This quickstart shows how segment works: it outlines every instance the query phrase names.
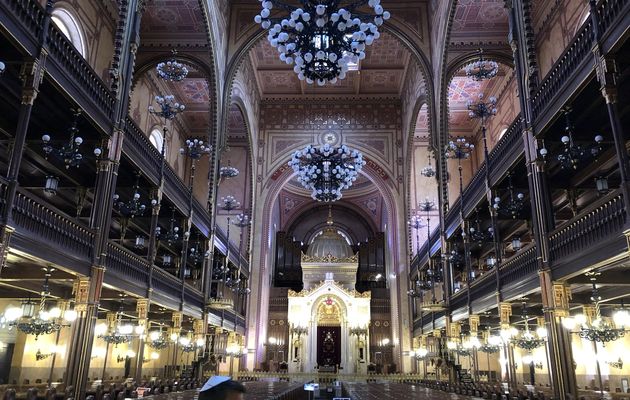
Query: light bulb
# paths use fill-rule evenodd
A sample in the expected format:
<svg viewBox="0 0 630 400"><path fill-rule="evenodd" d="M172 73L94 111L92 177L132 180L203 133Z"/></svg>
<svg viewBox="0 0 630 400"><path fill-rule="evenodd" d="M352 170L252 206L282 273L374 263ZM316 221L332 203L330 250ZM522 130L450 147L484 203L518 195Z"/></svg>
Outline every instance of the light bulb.
<svg viewBox="0 0 630 400"><path fill-rule="evenodd" d="M149 337L151 341L155 341L159 339L160 337L161 336L159 331L151 331L149 335Z"/></svg>
<svg viewBox="0 0 630 400"><path fill-rule="evenodd" d="M68 322L72 322L76 320L78 316L78 314L76 310L72 309L70 310L66 310L64 313L63 318Z"/></svg>

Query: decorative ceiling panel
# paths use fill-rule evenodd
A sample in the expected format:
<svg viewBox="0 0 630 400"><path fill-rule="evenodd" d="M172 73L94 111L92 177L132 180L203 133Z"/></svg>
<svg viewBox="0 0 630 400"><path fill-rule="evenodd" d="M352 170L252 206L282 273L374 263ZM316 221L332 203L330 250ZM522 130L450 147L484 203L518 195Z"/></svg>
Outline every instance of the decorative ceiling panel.
<svg viewBox="0 0 630 400"><path fill-rule="evenodd" d="M198 0L156 0L149 2L143 15L141 27L143 33L157 33L164 34L165 32L184 33L205 33L203 11L200 9Z"/></svg>
<svg viewBox="0 0 630 400"><path fill-rule="evenodd" d="M398 94L403 79L404 69L398 70L365 70L361 72L361 90L363 93L386 94Z"/></svg>
<svg viewBox="0 0 630 400"><path fill-rule="evenodd" d="M478 42L483 38L494 37L499 41L503 42L507 41L508 26L508 16L502 0L459 0L453 21L452 30L453 41Z"/></svg>
<svg viewBox="0 0 630 400"><path fill-rule="evenodd" d="M264 70L260 70L256 73L258 78L262 92L268 94L297 94L301 93L301 89L300 82L297 78L292 70L280 71Z"/></svg>

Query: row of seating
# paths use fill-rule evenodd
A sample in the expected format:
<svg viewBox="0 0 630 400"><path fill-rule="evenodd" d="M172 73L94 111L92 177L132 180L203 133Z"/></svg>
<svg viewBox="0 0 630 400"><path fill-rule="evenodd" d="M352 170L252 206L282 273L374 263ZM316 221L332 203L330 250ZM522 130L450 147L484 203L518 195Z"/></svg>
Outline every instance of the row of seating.
<svg viewBox="0 0 630 400"><path fill-rule="evenodd" d="M247 394L246 398L249 400L298 400L303 398L303 383L297 384L284 381L244 381L243 384L247 390Z"/></svg>
<svg viewBox="0 0 630 400"><path fill-rule="evenodd" d="M511 389L506 392L502 386L483 383L452 383L443 381L427 380L421 380L418 384L422 387L452 393L471 396L478 397L490 400L553 400L552 398L545 395L544 391L540 390L535 392L528 391L524 388L515 390Z"/></svg>
<svg viewBox="0 0 630 400"><path fill-rule="evenodd" d="M149 382L145 381L139 382L115 383L95 386L90 388L86 391L86 399L91 400L121 400L127 398L138 398L138 392L139 388L143 388L144 396L175 392L180 392L195 389L201 386L200 381L192 378L159 380ZM25 391L16 390L15 388L8 388L3 392L2 400L75 400L75 391L72 384L64 388L58 387L38 388L33 386Z"/></svg>

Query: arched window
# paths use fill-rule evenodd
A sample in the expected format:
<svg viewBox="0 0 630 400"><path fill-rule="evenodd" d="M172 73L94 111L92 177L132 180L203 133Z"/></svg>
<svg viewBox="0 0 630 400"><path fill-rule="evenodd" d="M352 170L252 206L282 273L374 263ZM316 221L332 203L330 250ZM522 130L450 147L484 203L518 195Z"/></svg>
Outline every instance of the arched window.
<svg viewBox="0 0 630 400"><path fill-rule="evenodd" d="M151 132L149 136L149 140L154 147L161 153L163 148L164 140L163 136L160 130L156 128L154 128Z"/></svg>
<svg viewBox="0 0 630 400"><path fill-rule="evenodd" d="M52 12L51 18L60 31L64 34L75 47L81 55L85 58L86 52L84 36L76 19L72 14L65 9L61 8L55 8Z"/></svg>

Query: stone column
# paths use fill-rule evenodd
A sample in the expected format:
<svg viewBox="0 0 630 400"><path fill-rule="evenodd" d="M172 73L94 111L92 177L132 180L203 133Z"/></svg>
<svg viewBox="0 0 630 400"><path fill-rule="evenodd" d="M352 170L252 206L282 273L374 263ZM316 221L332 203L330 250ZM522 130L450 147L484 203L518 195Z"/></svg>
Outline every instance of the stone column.
<svg viewBox="0 0 630 400"><path fill-rule="evenodd" d="M77 312L77 318L72 325L72 331L67 361L66 374L66 384L74 386L75 394L75 398L81 399L85 397L85 392L89 370L93 345L95 337L94 331L97 319L98 308L102 287L104 272L104 268L97 266L93 266L92 269L91 277L81 277L76 280L74 284L73 290L75 297L75 309Z"/></svg>
<svg viewBox="0 0 630 400"><path fill-rule="evenodd" d="M149 324L148 317L148 313L150 305L150 299L138 299L136 305L136 311L138 319L138 325L143 327L143 333L139 337L137 341L137 346L135 365L132 365L132 370L130 375L135 377L136 382L140 382L142 379L142 369L144 361L145 338L148 333Z"/></svg>
<svg viewBox="0 0 630 400"><path fill-rule="evenodd" d="M170 336L176 336L176 339L173 345L173 356L171 362L171 373L168 375L171 377L176 377L175 373L177 364L177 359L179 347L179 338L181 333L181 329L183 317L183 312L173 312L172 317L172 323L173 325L171 329Z"/></svg>
<svg viewBox="0 0 630 400"><path fill-rule="evenodd" d="M508 380L508 385L512 388L516 388L516 374L512 349L506 335L502 335L504 338L503 354L507 364L506 368L507 376L502 378ZM499 311L500 327L502 332L509 332L512 328L510 321L510 317L512 316L512 304L505 302L499 304Z"/></svg>
<svg viewBox="0 0 630 400"><path fill-rule="evenodd" d="M576 399L578 394L571 344L571 334L562 326L561 319L569 316L569 301L571 297L570 287L567 283L552 282L550 271L542 271L540 276L542 299L545 321L548 334L548 349L550 372L550 378L554 391L554 397L560 399Z"/></svg>
<svg viewBox="0 0 630 400"><path fill-rule="evenodd" d="M470 350L471 352L471 365L473 372L474 381L479 382L479 372L477 352L477 348L473 346ZM478 333L480 321L479 315L469 315L470 337L473 338L478 338Z"/></svg>

